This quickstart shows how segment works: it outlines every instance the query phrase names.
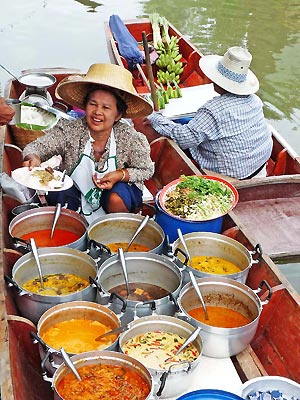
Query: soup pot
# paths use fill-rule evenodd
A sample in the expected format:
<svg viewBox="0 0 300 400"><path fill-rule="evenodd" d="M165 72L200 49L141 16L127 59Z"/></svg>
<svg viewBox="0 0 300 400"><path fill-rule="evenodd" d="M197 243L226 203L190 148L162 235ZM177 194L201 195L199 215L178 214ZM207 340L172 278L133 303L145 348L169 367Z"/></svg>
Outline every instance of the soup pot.
<svg viewBox="0 0 300 400"><path fill-rule="evenodd" d="M218 358L223 358L233 356L244 350L252 340L256 332L262 310L262 306L268 303L271 297L272 291L270 287L266 281L262 281L257 290L253 290L247 286L235 280L227 278L215 276L211 278L199 278L196 280L206 305L217 306L229 308L237 311L252 321L246 325L235 328L224 328L212 326L199 321L191 317L189 312L200 305L197 295L193 287L190 283L186 284L182 289L179 296L178 302L181 312L177 316L185 319L193 325L201 327L201 334L203 341L203 355ZM265 285L268 291L268 295L265 301L261 301L257 294L261 291Z"/></svg>
<svg viewBox="0 0 300 400"><path fill-rule="evenodd" d="M98 289L97 300L100 304L107 305L121 318L122 324L127 323L138 317L149 315L153 313L169 315L174 315L176 309L175 300L178 296L182 285L182 275L179 268L171 261L167 257L153 253L141 252L136 252L132 253L125 253L125 257L129 283L142 283L155 285L160 288L164 289L168 294L161 297L154 297L150 300L145 302L129 300L113 292L114 288L119 285L124 284L124 278L120 261L118 255L114 255L102 263L97 273L96 281L94 282Z"/></svg>
<svg viewBox="0 0 300 400"><path fill-rule="evenodd" d="M222 234L207 232L194 232L183 235L191 257L196 256L208 256L222 258L234 264L240 268L240 271L232 274L218 274L216 276L222 276L245 283L250 269L252 265L258 263L259 259L253 260L252 255L256 254L261 255L261 249L258 244L254 251L250 251L243 245L239 242ZM205 277L213 277L217 274L212 273L205 272L187 265L187 257L185 257L185 261L183 261L184 248L179 238L172 245L172 253L176 261L176 264L183 268L183 284L184 284L190 281L188 272L191 270L195 276L200 278Z"/></svg>
<svg viewBox="0 0 300 400"><path fill-rule="evenodd" d="M49 372L53 374L57 368L64 360L60 351L60 346L53 348L47 341L43 340L43 336L50 328L59 323L75 319L97 321L106 326L108 331L120 327L120 321L114 312L103 306L94 302L82 301L74 301L66 303L59 304L48 309L40 318L37 325L37 335L34 331L30 333L35 343L39 343L39 351L42 362L42 367L44 366ZM117 350L118 337L112 335L110 337L112 341L111 343L106 345L99 342L93 342L94 346L94 350ZM68 353L69 356L80 353L80 350L75 353Z"/></svg>
<svg viewBox="0 0 300 400"><path fill-rule="evenodd" d="M96 291L92 284L74 293L63 295L51 296L30 292L22 288L22 285L29 280L38 277L38 271L35 260L31 252L20 257L14 265L12 271L12 277L5 276L6 283L13 288L16 303L21 315L29 319L36 324L43 313L54 305L77 300L95 301L96 297ZM38 251L43 275L62 273L67 273L77 275L87 280L91 277L96 277L97 269L96 261L88 255L78 250L66 247L56 247L52 248L47 248L39 249Z"/></svg>
<svg viewBox="0 0 300 400"><path fill-rule="evenodd" d="M144 218L142 215L130 213L114 213L112 214L107 214L98 218L88 227L87 232L88 238L92 243L91 254L93 250L100 251L96 257L100 257L104 260L112 254L106 246L111 243L124 242L127 244ZM138 235L134 242L146 246L151 249L148 252L160 254L163 252L165 237L163 230L156 222L150 219L147 224Z"/></svg>
<svg viewBox="0 0 300 400"><path fill-rule="evenodd" d="M15 247L23 249L23 253L30 251L27 241L20 239L24 235L35 232L45 230L51 230L55 211L55 206L47 206L25 211L13 218L13 219L9 225L9 232L15 243ZM73 210L62 208L55 229L59 229L79 236L79 238L71 243L65 245L67 247L74 248L83 251L87 249L87 235L86 231L88 224L84 217L83 217Z"/></svg>
<svg viewBox="0 0 300 400"><path fill-rule="evenodd" d="M148 384L149 390L149 394L142 400L147 400L151 398L153 394L153 381L150 372L139 362L133 358L117 352L104 350L100 351L87 352L72 356L71 360L77 370L81 367L89 365L97 365L102 364L116 366L120 366L124 368L132 370L136 373ZM43 376L45 380L51 382L54 393L54 400L64 400L64 398L59 395L58 386L64 376L70 373L70 368L63 363L59 367L52 378L44 374Z"/></svg>
<svg viewBox="0 0 300 400"><path fill-rule="evenodd" d="M200 355L192 362L184 362L175 364L167 370L148 368L154 380L154 390L159 397L164 398L177 396L187 390L192 381L194 371L199 362L202 350L202 340L199 334L198 337L194 340L193 344L197 349ZM146 316L131 322L129 330L121 334L119 338L119 345L122 352L126 342L137 335L155 331L160 331L178 334L185 338L186 338L196 329L190 324L177 318L170 316L160 315L158 316Z"/></svg>

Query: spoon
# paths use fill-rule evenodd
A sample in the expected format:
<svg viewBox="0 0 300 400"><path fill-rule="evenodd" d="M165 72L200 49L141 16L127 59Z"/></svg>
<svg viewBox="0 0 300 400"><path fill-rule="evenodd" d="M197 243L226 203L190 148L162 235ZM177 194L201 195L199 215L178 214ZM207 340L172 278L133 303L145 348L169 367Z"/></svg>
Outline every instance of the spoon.
<svg viewBox="0 0 300 400"><path fill-rule="evenodd" d="M139 225L134 234L127 245L124 251L125 252L126 252L130 249L129 248L137 236L146 225L147 224L149 219L149 215L146 215Z"/></svg>
<svg viewBox="0 0 300 400"><path fill-rule="evenodd" d="M107 336L108 336L123 332L129 329L129 326L127 325L125 325L112 330L100 335L95 339L95 341L99 341L103 338Z"/></svg>
<svg viewBox="0 0 300 400"><path fill-rule="evenodd" d="M119 248L118 250L118 254L120 259L123 272L124 275L127 292L127 297L128 297L130 293L130 289L128 276L127 271L124 254L122 248Z"/></svg>
<svg viewBox="0 0 300 400"><path fill-rule="evenodd" d="M64 349L65 348L61 348L60 351L64 360L67 365L71 370L79 381L83 380L82 379L79 374L75 366L67 353Z"/></svg>
<svg viewBox="0 0 300 400"><path fill-rule="evenodd" d="M35 259L36 264L37 266L40 279L40 281L41 289L43 290L45 289L44 284L41 267L40 262L36 245L35 240L32 238L30 238L30 243L33 255Z"/></svg>
<svg viewBox="0 0 300 400"><path fill-rule="evenodd" d="M183 350L191 343L196 339L201 329L200 327L197 327L186 339L176 352L175 354L176 356Z"/></svg>
<svg viewBox="0 0 300 400"><path fill-rule="evenodd" d="M61 205L62 204L58 203L57 202L55 210L54 215L52 226L50 237L52 239L54 233L55 227L56 225L61 212Z"/></svg>
<svg viewBox="0 0 300 400"><path fill-rule="evenodd" d="M206 305L203 298L200 290L194 275L192 271L189 271L190 278L195 291L196 291L197 294L204 310L205 318L207 320L209 320L208 314L207 310Z"/></svg>
<svg viewBox="0 0 300 400"><path fill-rule="evenodd" d="M19 81L17 77L11 72L2 65L0 63L0 67L6 71L8 73L15 79L18 81Z"/></svg>
<svg viewBox="0 0 300 400"><path fill-rule="evenodd" d="M180 242L181 241L185 251L188 257L188 259L190 263L190 267L192 267L192 259L190 254L185 240L179 227L177 230L179 238L180 238Z"/></svg>

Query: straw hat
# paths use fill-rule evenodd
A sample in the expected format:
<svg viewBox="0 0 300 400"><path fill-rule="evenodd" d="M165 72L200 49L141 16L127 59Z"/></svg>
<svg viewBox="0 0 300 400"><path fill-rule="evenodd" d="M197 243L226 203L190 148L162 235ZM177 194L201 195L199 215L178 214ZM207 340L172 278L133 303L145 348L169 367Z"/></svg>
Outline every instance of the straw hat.
<svg viewBox="0 0 300 400"><path fill-rule="evenodd" d="M256 76L249 68L252 58L251 54L244 48L235 46L228 49L224 56L213 55L203 56L200 60L199 64L201 69L208 78L219 86L231 93L239 95L249 95L258 91L259 87L259 82Z"/></svg>
<svg viewBox="0 0 300 400"><path fill-rule="evenodd" d="M68 77L60 82L56 89L56 94L58 98L61 98L69 104L77 107L81 109L85 109L84 102L87 94L92 90L99 88L109 88L126 102L128 108L124 117L129 118L143 117L150 114L153 110L151 104L142 97L138 95L132 83L132 74L123 67L113 64L92 64L86 74L87 75L76 75Z"/></svg>

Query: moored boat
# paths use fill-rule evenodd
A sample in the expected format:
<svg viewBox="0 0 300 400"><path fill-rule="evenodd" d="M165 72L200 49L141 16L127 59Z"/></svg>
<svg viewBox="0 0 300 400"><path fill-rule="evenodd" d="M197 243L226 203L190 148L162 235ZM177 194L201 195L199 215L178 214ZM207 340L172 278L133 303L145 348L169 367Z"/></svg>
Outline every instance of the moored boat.
<svg viewBox="0 0 300 400"><path fill-rule="evenodd" d="M300 298L292 286L283 276L268 254L263 253L258 263L251 267L247 279L247 284L251 289L256 289L262 280L266 280L273 289L272 301L263 309L255 336L246 350L230 359L231 364L242 381L265 374L284 376L298 381L300 374L300 369L298 358L300 351L300 336L294 329L300 319ZM12 294L4 284L3 276L11 273L12 268L21 255L13 246L8 230L8 225L12 217L11 210L19 202L11 196L2 193L1 200L1 216L2 226L1 239L2 259L0 279L2 289L1 302L1 369L3 376L1 383L1 400L16 400L53 399L53 394L50 384L42 379L38 349L32 342L29 332L35 330L35 326L28 320L20 316ZM151 194L155 195L163 186L183 174L190 175L202 173L172 140L159 138L151 142L152 157L156 162L156 169L153 178L145 184ZM21 160L20 150L16 145L12 126L1 127L1 137L3 153L1 155L2 172L10 174L12 170L20 166ZM255 236L239 225L237 216L232 210L224 219L222 229L232 235L252 252L257 244ZM274 148L279 154L282 150L289 161L285 165L294 173L298 173L297 156L284 146L284 141L275 137ZM18 82L11 80L6 89L5 97L19 98L22 94L24 89ZM47 72L54 75L58 82L62 79L79 71L59 70L48 69ZM59 99L55 99L55 85L48 90L54 101ZM167 168L166 160L171 161L172 169ZM282 336L283 324L285 333Z"/></svg>

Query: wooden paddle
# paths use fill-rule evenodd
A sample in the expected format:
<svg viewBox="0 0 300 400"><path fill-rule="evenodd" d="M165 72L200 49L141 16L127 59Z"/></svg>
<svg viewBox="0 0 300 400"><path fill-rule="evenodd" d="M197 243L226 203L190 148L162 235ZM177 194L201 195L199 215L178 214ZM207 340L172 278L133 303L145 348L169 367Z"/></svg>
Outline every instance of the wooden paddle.
<svg viewBox="0 0 300 400"><path fill-rule="evenodd" d="M153 106L155 111L159 111L158 102L155 85L153 73L151 64L149 51L148 44L145 31L143 31L142 34L143 43L145 56L146 64L147 68L148 78L150 86L150 90L153 103Z"/></svg>

